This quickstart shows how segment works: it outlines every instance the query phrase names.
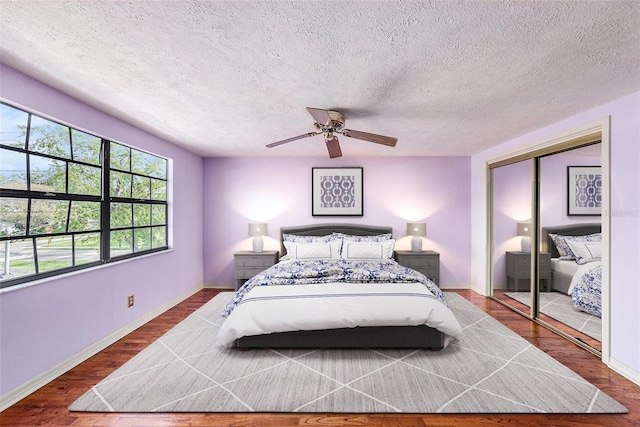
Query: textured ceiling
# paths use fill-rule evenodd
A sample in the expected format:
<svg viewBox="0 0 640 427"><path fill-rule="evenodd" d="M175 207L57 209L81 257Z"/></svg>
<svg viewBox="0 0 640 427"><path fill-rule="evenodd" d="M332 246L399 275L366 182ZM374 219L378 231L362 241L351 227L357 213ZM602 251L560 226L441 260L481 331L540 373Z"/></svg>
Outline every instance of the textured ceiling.
<svg viewBox="0 0 640 427"><path fill-rule="evenodd" d="M265 144L315 130L305 107L335 109L345 114L347 128L398 137L396 149L341 136L344 156L470 155L488 147L633 92L640 90L640 2L636 1L230 1L0 1L0 61L149 132L205 156L327 156L321 135L268 149Z"/></svg>

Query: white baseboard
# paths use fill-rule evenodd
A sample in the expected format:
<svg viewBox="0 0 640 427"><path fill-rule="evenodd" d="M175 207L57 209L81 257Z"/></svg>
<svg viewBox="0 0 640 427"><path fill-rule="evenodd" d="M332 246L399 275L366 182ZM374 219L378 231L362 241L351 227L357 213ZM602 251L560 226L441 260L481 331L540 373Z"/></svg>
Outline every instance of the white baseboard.
<svg viewBox="0 0 640 427"><path fill-rule="evenodd" d="M5 394L0 397L0 412L6 409L86 360L98 353L125 336L196 293L202 289L204 285L199 285L171 300L144 316L86 348L80 352Z"/></svg>
<svg viewBox="0 0 640 427"><path fill-rule="evenodd" d="M233 283L204 283L204 288L207 289L219 289L234 290L234 286Z"/></svg>
<svg viewBox="0 0 640 427"><path fill-rule="evenodd" d="M636 384L640 386L640 372L635 370L627 365L612 358L610 358L608 364L609 368L613 370Z"/></svg>
<svg viewBox="0 0 640 427"><path fill-rule="evenodd" d="M442 290L451 290L451 289L455 290L459 290L464 289L464 290L471 289L471 286L468 284L441 284L437 286Z"/></svg>

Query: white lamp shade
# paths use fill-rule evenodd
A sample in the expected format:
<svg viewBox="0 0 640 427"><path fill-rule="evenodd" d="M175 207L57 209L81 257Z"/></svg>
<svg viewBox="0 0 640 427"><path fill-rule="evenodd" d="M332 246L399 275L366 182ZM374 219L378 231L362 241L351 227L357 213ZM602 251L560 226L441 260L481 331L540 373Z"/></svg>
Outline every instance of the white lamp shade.
<svg viewBox="0 0 640 427"><path fill-rule="evenodd" d="M517 235L520 236L530 236L531 227L531 223L525 222L521 222L517 223Z"/></svg>
<svg viewBox="0 0 640 427"><path fill-rule="evenodd" d="M416 236L426 236L426 223L414 222L409 222L411 223L407 223L407 235Z"/></svg>
<svg viewBox="0 0 640 427"><path fill-rule="evenodd" d="M250 223L249 226L249 236L256 237L263 236L268 234L267 225L267 223Z"/></svg>

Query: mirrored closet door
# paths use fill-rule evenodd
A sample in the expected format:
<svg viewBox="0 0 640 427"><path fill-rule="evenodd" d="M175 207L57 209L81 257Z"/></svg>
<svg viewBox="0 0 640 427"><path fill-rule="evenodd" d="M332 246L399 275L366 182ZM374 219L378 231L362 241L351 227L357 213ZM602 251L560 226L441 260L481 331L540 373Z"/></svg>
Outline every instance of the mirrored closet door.
<svg viewBox="0 0 640 427"><path fill-rule="evenodd" d="M532 284L531 275L531 225L533 185L532 160L528 159L491 169L492 197L491 203L492 214L492 295L503 303L531 316L532 297L531 288Z"/></svg>
<svg viewBox="0 0 640 427"><path fill-rule="evenodd" d="M491 297L526 316L547 326L564 336L597 353L601 351L602 327L599 295L592 285L601 277L598 269L601 253L601 176L601 145L596 142L590 144L558 149L504 162L490 168Z"/></svg>
<svg viewBox="0 0 640 427"><path fill-rule="evenodd" d="M539 198L540 240L541 250L549 256L550 286L547 292L540 292L540 319L601 352L602 330L600 292L594 289L593 278L597 276L601 279L601 256L602 250L601 223L601 143L540 157L539 162Z"/></svg>

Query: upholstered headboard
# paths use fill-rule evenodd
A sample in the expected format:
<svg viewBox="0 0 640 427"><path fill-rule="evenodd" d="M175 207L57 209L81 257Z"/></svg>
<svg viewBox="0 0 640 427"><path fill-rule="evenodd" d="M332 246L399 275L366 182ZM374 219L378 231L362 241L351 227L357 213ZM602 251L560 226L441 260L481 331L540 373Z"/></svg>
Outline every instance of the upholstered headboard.
<svg viewBox="0 0 640 427"><path fill-rule="evenodd" d="M557 226L545 227L541 228L541 238L542 252L551 253L551 257L560 257L558 251L549 234L556 234L570 236L578 236L591 234L601 232L601 223L577 223L575 224L569 224Z"/></svg>
<svg viewBox="0 0 640 427"><path fill-rule="evenodd" d="M283 234L291 234L305 236L324 236L336 232L352 235L365 236L392 233L392 227L377 226L373 226L357 224L331 223L314 224L298 226L284 227L280 228L281 256L286 255L286 250L283 243Z"/></svg>

